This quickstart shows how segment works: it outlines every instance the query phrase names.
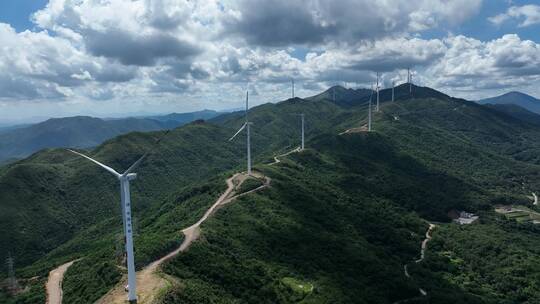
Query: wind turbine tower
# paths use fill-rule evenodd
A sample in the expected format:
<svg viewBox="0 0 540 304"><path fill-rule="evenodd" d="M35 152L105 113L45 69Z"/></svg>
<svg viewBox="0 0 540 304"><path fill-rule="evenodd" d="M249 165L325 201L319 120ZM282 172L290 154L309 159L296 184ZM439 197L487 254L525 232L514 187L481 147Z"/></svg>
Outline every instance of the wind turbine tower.
<svg viewBox="0 0 540 304"><path fill-rule="evenodd" d="M392 102L396 101L395 100L395 81L392 81Z"/></svg>
<svg viewBox="0 0 540 304"><path fill-rule="evenodd" d="M134 260L133 237L133 230L131 212L130 181L135 180L137 176L137 173L132 173L141 163L148 154L146 153L130 166L125 172L121 174L109 167L81 153L71 150L67 150L82 157L96 164L116 177L120 181L121 201L123 215L127 257L128 279L128 299L129 303L137 303L136 286L136 274Z"/></svg>
<svg viewBox="0 0 540 304"><path fill-rule="evenodd" d="M305 146L305 131L304 126L305 120L305 116L302 112L302 114L300 114L301 120L301 150L304 150Z"/></svg>
<svg viewBox="0 0 540 304"><path fill-rule="evenodd" d="M246 129L247 137L247 174L250 175L252 174L251 163L251 159L250 138L250 129L251 121L250 123L248 118L249 102L249 93L247 90L246 95L246 103L245 118L245 122L242 126L228 141L232 141L239 133L245 129Z"/></svg>
<svg viewBox="0 0 540 304"><path fill-rule="evenodd" d="M409 83L410 91L411 95L412 93L412 75L410 71L410 67L409 69L407 69L408 74L408 78L407 82Z"/></svg>
<svg viewBox="0 0 540 304"><path fill-rule="evenodd" d="M380 101L379 94L379 72L377 72L377 84L376 88L377 98L376 108L376 112L379 112L379 99Z"/></svg>
<svg viewBox="0 0 540 304"><path fill-rule="evenodd" d="M368 112L368 132L371 132L372 118L372 101L374 89L373 91L373 85L371 85L371 93L369 101Z"/></svg>

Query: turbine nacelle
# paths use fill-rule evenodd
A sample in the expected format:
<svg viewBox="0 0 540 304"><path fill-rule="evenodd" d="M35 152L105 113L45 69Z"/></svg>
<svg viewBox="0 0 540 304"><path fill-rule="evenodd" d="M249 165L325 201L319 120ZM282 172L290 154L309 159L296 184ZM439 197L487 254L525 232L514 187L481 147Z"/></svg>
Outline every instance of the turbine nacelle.
<svg viewBox="0 0 540 304"><path fill-rule="evenodd" d="M137 174L135 173L130 173L124 176L130 181L135 180L137 178Z"/></svg>

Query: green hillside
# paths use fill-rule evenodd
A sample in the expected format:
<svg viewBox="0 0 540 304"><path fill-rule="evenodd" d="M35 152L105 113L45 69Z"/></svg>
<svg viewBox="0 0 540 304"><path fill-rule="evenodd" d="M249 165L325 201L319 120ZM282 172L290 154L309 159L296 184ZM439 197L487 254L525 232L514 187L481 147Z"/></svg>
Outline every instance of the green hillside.
<svg viewBox="0 0 540 304"><path fill-rule="evenodd" d="M483 260L481 268L473 256L481 251L474 246L484 244L486 250L500 239L518 239L511 248L528 256L527 265L540 258L540 253L524 241L540 242L536 228L507 222L493 213L493 205L507 202L531 204L526 196L538 189L540 127L520 119L471 102L453 98L431 89L413 86L412 98L407 84L396 88L397 102L389 102L389 90L381 91L382 110L374 116L374 133L356 132L337 135L349 128L359 128L366 123L367 107L361 99L353 103L349 97L334 102L326 98L294 99L256 107L250 111L256 169L273 179L271 187L261 192L244 197L222 209L202 227L203 238L165 267L165 272L181 279L182 284L164 295L162 303L389 303L418 296L418 288L429 288L430 296L418 300L433 303L511 303L517 299L540 302L540 277L525 275L529 287L518 295L503 292L505 287L489 278L503 279L501 273L493 274L489 267L497 268L497 257ZM92 303L117 282L123 270L116 267L121 229L116 181L104 171L62 150L47 150L0 169L0 255L15 252L20 277L40 276L33 290L16 298L21 303L39 303L43 296L42 283L48 271L63 262L83 257L67 271L63 285L66 303ZM196 123L172 130L138 170L139 178L133 184L136 263L139 269L181 243L181 229L195 222L225 189L225 178L244 168L245 143L243 135L231 142L226 141L243 123L242 113L230 113L213 119L207 123ZM145 151L152 149L154 140L162 134L157 133L133 133L115 138L88 153L117 169L126 168ZM402 266L417 258L427 221L439 221L426 263L411 266L414 279L405 277ZM287 156L281 164L267 166L273 156L296 147L300 139L299 112L306 115L307 151ZM449 223L447 212L453 209L472 211L482 214L482 222L463 228ZM503 272L513 283L523 276L517 263L513 262ZM460 274L452 265L447 250L460 257ZM468 230L474 230L477 236L468 242L452 240L466 239ZM487 237L492 229L508 236ZM503 251L504 256L510 256L512 251Z"/></svg>

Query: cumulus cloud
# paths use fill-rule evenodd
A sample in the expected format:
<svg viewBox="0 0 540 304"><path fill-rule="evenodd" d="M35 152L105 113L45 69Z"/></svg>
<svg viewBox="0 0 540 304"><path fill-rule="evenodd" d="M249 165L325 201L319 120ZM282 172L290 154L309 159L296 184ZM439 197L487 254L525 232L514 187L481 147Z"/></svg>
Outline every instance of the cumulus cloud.
<svg viewBox="0 0 540 304"><path fill-rule="evenodd" d="M358 39L376 39L387 36L402 35L411 31L421 31L436 27L439 23L454 24L459 24L478 12L483 0L433 0L411 1L394 0L382 1L358 0L311 0L303 1L275 0L271 1L263 0L241 0L233 6L238 13L230 20L225 22L228 31L246 39L249 43L264 46L284 46L292 44L307 44L314 45L329 41L350 43Z"/></svg>
<svg viewBox="0 0 540 304"><path fill-rule="evenodd" d="M536 24L540 24L540 5L530 5L516 6L512 6L504 13L488 18L490 22L496 25L500 25L507 21L514 19L519 21L519 26L524 27L531 26Z"/></svg>
<svg viewBox="0 0 540 304"><path fill-rule="evenodd" d="M441 59L426 70L426 76L430 78L430 83L436 86L450 88L459 88L471 90L480 89L488 89L515 86L527 86L531 83L540 79L540 44L526 40L521 40L519 36L514 34L509 34L497 39L486 42L463 36L449 37L444 41L448 48L445 54Z"/></svg>
<svg viewBox="0 0 540 304"><path fill-rule="evenodd" d="M264 101L288 96L287 86L291 78L297 79L299 95L308 95L336 82L357 83L366 87L374 80L375 72L382 72L385 83L405 78L403 70L411 66L417 74L416 81L439 88L470 90L477 88L493 88L524 84L539 75L539 45L510 34L488 42L461 36L452 36L429 39L422 38L423 32L430 30L452 29L476 15L481 7L483 0L391 0L379 1L357 0L204 0L50 0L46 7L32 15L36 30L17 33L10 25L0 23L0 67L3 73L0 79L0 103L21 100L50 100L89 105L95 102L151 107L148 105L162 106L172 100L180 101L185 108L199 100L208 100L208 106L228 100L239 100L248 82L260 93L254 99ZM536 22L533 5L511 9L495 23L515 18L524 26Z"/></svg>

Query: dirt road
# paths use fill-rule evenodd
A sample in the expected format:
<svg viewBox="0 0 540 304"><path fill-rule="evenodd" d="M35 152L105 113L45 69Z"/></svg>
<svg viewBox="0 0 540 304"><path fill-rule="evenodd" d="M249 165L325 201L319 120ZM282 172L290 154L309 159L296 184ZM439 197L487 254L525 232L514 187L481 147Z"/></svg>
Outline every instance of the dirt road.
<svg viewBox="0 0 540 304"><path fill-rule="evenodd" d="M432 230L436 227L435 225L430 223L429 225L429 229L426 231L425 238L422 243L421 248L421 255L420 259L419 259L414 262L418 263L422 262L424 259L425 255L425 251L427 247L428 242L432 239L431 234Z"/></svg>
<svg viewBox="0 0 540 304"><path fill-rule="evenodd" d="M47 298L46 303L49 304L61 304L63 295L62 287L62 283L63 279L65 273L68 269L75 261L70 262L66 263L51 271L50 271L46 285Z"/></svg>
<svg viewBox="0 0 540 304"><path fill-rule="evenodd" d="M427 248L428 243L432 238L431 234L436 225L429 223L429 227L425 234L425 238L422 243L421 245L420 258L414 261L415 263L419 263L423 261L425 257L425 252ZM415 297L416 298L407 299L394 302L394 304L400 304L409 302L417 298ZM407 278L411 278L411 276L408 271L408 264L404 265L404 273ZM419 287L419 292L421 296L427 296L428 293L423 289Z"/></svg>
<svg viewBox="0 0 540 304"><path fill-rule="evenodd" d="M367 125L363 125L363 126L355 128L348 129L338 134L341 135L352 133L368 132L368 127Z"/></svg>
<svg viewBox="0 0 540 304"><path fill-rule="evenodd" d="M296 153L301 151L301 149L300 147L296 147L298 148L292 150L288 152L274 157L274 162L273 162L267 165L274 165L279 163L282 161L278 158L284 157L293 153Z"/></svg>
<svg viewBox="0 0 540 304"><path fill-rule="evenodd" d="M139 304L148 304L153 303L164 290L177 283L175 279L159 271L159 267L165 262L173 258L182 252L187 250L192 243L200 237L200 225L216 212L221 207L237 198L241 197L268 187L271 183L271 179L257 172L253 172L252 176L259 178L264 179L264 184L255 189L236 195L235 190L249 177L243 173L238 173L226 180L227 186L226 190L195 224L182 230L185 237L181 245L175 250L150 264L142 270L137 273L137 295ZM126 300L127 294L124 289L126 279L95 303L100 304L124 304Z"/></svg>

